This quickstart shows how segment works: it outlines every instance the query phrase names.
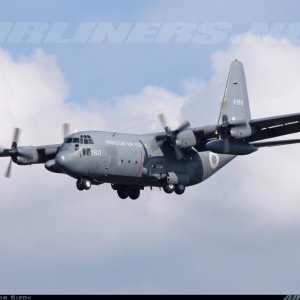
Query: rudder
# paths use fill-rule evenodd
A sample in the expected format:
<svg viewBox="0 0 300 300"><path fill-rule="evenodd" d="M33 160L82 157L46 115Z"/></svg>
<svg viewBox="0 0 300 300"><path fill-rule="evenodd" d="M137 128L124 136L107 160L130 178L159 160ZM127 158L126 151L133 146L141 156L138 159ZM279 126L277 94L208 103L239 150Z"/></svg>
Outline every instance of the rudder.
<svg viewBox="0 0 300 300"><path fill-rule="evenodd" d="M232 136L239 138L243 138L247 136L251 135L251 127L249 126L249 122L251 119L251 115L248 96L247 89L246 80L244 70L242 63L235 59L231 64L226 86L224 97L222 103L219 117L218 124L229 123L233 124L237 124L241 123L243 125L232 127Z"/></svg>

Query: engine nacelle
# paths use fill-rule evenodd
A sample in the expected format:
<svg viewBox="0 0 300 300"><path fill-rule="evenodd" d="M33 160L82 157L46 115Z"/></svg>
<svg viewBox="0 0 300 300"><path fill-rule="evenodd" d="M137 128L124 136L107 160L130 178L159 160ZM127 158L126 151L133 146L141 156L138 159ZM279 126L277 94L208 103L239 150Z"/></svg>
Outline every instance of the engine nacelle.
<svg viewBox="0 0 300 300"><path fill-rule="evenodd" d="M251 136L252 132L250 125L245 125L243 126L236 126L232 128L231 127L230 134L231 136L237 139L242 139Z"/></svg>
<svg viewBox="0 0 300 300"><path fill-rule="evenodd" d="M39 162L39 158L37 150L35 147L26 146L24 147L17 147L18 155L16 158L16 163L20 165L28 165Z"/></svg>
<svg viewBox="0 0 300 300"><path fill-rule="evenodd" d="M214 140L209 142L206 144L206 149L215 153L222 154L243 155L247 155L252 153L258 150L255 146L238 142L232 141L218 140Z"/></svg>
<svg viewBox="0 0 300 300"><path fill-rule="evenodd" d="M45 155L49 156L52 155L56 155L58 153L59 149L59 147L55 145L53 146L49 145L51 146L47 146L45 149Z"/></svg>
<svg viewBox="0 0 300 300"><path fill-rule="evenodd" d="M185 185L185 186L189 185L190 181L190 179L189 175L185 174L177 174L173 172L169 172L167 175L167 180L168 184L178 184Z"/></svg>
<svg viewBox="0 0 300 300"><path fill-rule="evenodd" d="M185 130L181 132L177 135L176 143L178 147L185 149L183 148L187 148L194 147L197 143L196 138L192 130Z"/></svg>
<svg viewBox="0 0 300 300"><path fill-rule="evenodd" d="M58 167L57 166L55 163L55 159L51 159L53 160L50 160L45 163L45 167L48 171L56 173L63 173L61 169Z"/></svg>

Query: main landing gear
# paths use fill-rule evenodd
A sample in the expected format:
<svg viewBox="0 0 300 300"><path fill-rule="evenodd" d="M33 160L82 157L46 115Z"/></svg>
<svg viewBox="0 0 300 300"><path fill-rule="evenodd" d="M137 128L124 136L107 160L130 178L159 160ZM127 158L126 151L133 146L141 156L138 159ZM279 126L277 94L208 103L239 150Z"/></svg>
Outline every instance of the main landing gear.
<svg viewBox="0 0 300 300"><path fill-rule="evenodd" d="M112 188L117 191L118 196L122 199L127 199L128 197L133 200L137 200L139 198L140 194L140 189L138 188L133 187L119 186L114 186L113 184Z"/></svg>
<svg viewBox="0 0 300 300"><path fill-rule="evenodd" d="M88 190L91 188L91 184L92 185L90 180L86 179L78 179L76 183L77 188L79 191Z"/></svg>
<svg viewBox="0 0 300 300"><path fill-rule="evenodd" d="M118 196L122 199L127 199L128 197L133 200L137 200L139 198L140 194L140 190L138 189L129 189L125 187L121 187L117 189Z"/></svg>
<svg viewBox="0 0 300 300"><path fill-rule="evenodd" d="M173 193L174 192L179 195L182 195L185 191L185 186L180 184L175 185L173 184L164 183L162 186L164 191L169 194Z"/></svg>

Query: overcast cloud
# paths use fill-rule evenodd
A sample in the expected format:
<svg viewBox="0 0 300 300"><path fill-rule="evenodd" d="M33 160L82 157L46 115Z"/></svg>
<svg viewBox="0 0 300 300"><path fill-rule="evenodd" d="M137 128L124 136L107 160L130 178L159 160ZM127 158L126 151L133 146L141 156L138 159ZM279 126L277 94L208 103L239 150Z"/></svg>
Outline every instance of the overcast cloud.
<svg viewBox="0 0 300 300"><path fill-rule="evenodd" d="M238 158L207 181L190 189L182 196L168 195L158 190L145 190L138 201L120 200L115 192L107 185L92 188L89 192L77 192L74 179L50 173L42 166L22 167L14 166L12 180L0 179L2 195L0 205L0 293L284 293L299 293L300 279L300 243L299 230L300 192L298 183L300 160L299 155L300 145L263 149L247 157ZM173 127L185 119L189 119L194 127L216 122L231 60L237 58L244 63L253 118L296 112L300 112L300 48L285 40L276 40L270 37L244 34L232 39L227 49L212 53L211 62L212 77L207 81L201 78L182 78L182 94L176 94L161 86L146 86L137 94L119 96L111 99L92 99L83 104L75 103L69 96L72 89L64 78L63 72L54 57L40 50L22 57L12 57L8 51L0 50L0 113L1 125L0 146L10 146L13 126L22 127L21 145L56 143L62 141L61 124L66 121L71 123L74 129L119 130L133 132L146 132L160 129L156 118L157 112L164 111ZM8 160L2 158L0 166L4 173Z"/></svg>

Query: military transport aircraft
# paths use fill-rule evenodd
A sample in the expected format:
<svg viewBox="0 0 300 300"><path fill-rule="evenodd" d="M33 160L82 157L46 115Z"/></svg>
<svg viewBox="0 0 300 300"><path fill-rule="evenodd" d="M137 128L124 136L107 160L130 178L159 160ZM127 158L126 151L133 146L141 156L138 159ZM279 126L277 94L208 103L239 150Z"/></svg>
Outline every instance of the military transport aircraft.
<svg viewBox="0 0 300 300"><path fill-rule="evenodd" d="M160 187L167 193L183 194L186 187L195 185L205 180L218 171L238 155L247 155L256 151L261 147L275 146L300 143L300 139L277 141L261 141L263 140L293 133L300 132L300 113L259 119L251 119L245 76L242 63L236 60L231 63L225 92L220 111L218 123L214 125L195 128L190 128L189 122L184 122L177 130L172 130L167 125L163 114L158 115L164 128L164 132L139 135L113 132L93 131L87 131L69 134L68 124L64 125L65 136L64 143L56 145L36 146L18 146L20 130L16 128L14 134L13 141L10 149L0 148L0 157L12 157L5 175L10 178L12 162L20 165L43 164L48 171L69 175L75 179L78 190L89 190L94 185L109 183L122 199L130 198L134 200L140 196L140 191L147 187Z"/></svg>

